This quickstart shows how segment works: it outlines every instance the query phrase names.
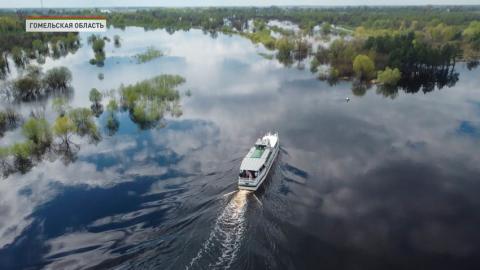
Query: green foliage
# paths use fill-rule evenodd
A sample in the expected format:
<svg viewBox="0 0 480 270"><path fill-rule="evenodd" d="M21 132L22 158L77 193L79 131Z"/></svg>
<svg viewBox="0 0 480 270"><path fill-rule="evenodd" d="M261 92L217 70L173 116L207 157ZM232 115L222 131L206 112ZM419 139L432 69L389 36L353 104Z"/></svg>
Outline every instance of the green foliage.
<svg viewBox="0 0 480 270"><path fill-rule="evenodd" d="M91 64L95 64L98 66L103 66L105 58L105 50L104 52L105 40L100 37L92 34L88 39L88 43L92 45L92 49L94 52L94 58L89 60L90 65Z"/></svg>
<svg viewBox="0 0 480 270"><path fill-rule="evenodd" d="M123 86L120 89L121 102L123 107L129 109L132 120L139 124L140 128L148 128L155 125L163 116L164 111L169 109L168 103L176 101L180 98L179 94L175 87L186 81L183 77L176 75L160 75L148 80L136 83L135 85Z"/></svg>
<svg viewBox="0 0 480 270"><path fill-rule="evenodd" d="M338 78L340 75L339 71L335 68L330 68L329 70L328 79L330 80L334 80L338 79Z"/></svg>
<svg viewBox="0 0 480 270"><path fill-rule="evenodd" d="M72 80L72 75L70 71L67 67L61 66L63 67L55 67L47 71L43 79L43 82L46 88L51 90L60 89L64 89L68 88Z"/></svg>
<svg viewBox="0 0 480 270"><path fill-rule="evenodd" d="M255 32L264 30L266 27L266 22L264 20L260 19L255 19L253 22L254 26L254 30Z"/></svg>
<svg viewBox="0 0 480 270"><path fill-rule="evenodd" d="M30 157L32 153L32 143L27 141L28 142L17 143L13 144L9 151L15 158L23 160L28 160Z"/></svg>
<svg viewBox="0 0 480 270"><path fill-rule="evenodd" d="M276 32L284 36L292 36L296 33L293 30L282 28L275 25L269 27L271 31L272 31Z"/></svg>
<svg viewBox="0 0 480 270"><path fill-rule="evenodd" d="M311 45L304 39L297 39L295 42L294 54L294 58L299 61L300 61L306 58L308 55L311 49Z"/></svg>
<svg viewBox="0 0 480 270"><path fill-rule="evenodd" d="M467 28L463 31L463 35L466 40L471 43L473 48L477 50L480 50L480 21L472 21Z"/></svg>
<svg viewBox="0 0 480 270"><path fill-rule="evenodd" d="M95 53L102 52L104 49L105 43L106 42L102 39L99 38L94 40L92 44L92 48Z"/></svg>
<svg viewBox="0 0 480 270"><path fill-rule="evenodd" d="M392 68L387 67L384 71L380 71L378 72L377 81L383 85L392 87L397 85L397 84L401 78L401 73L398 68L390 69Z"/></svg>
<svg viewBox="0 0 480 270"><path fill-rule="evenodd" d="M72 77L70 71L65 67L59 67L48 70L44 76L40 67L30 65L26 67L26 74L12 81L12 90L11 94L16 100L29 101L38 98L42 96L46 96L59 90L68 90ZM69 91L62 91L63 95Z"/></svg>
<svg viewBox="0 0 480 270"><path fill-rule="evenodd" d="M264 29L251 33L244 33L244 35L248 38L254 43L259 43L263 44L266 48L271 50L275 48L275 44L276 40L271 36L271 32L269 29L263 28Z"/></svg>
<svg viewBox="0 0 480 270"><path fill-rule="evenodd" d="M135 122L140 124L140 127L144 128L149 127L153 124L160 120L163 116L164 107L161 102L148 102L144 100L140 100L134 105L132 113L132 117Z"/></svg>
<svg viewBox="0 0 480 270"><path fill-rule="evenodd" d="M112 112L112 113L118 110L118 105L116 100L115 99L111 99L107 105L107 111Z"/></svg>
<svg viewBox="0 0 480 270"><path fill-rule="evenodd" d="M50 129L50 127L46 119L42 118L38 119L32 117L25 122L22 128L22 134L35 145L41 147L50 145L52 139L52 135Z"/></svg>
<svg viewBox="0 0 480 270"><path fill-rule="evenodd" d="M284 37L277 40L275 46L278 51L277 54L277 58L280 62L285 64L288 65L292 62L292 51L295 47L295 44L288 38Z"/></svg>
<svg viewBox="0 0 480 270"><path fill-rule="evenodd" d="M151 46L147 48L146 52L137 54L134 56L137 60L137 63L144 63L152 60L159 57L163 56L163 53L159 50L152 46Z"/></svg>
<svg viewBox="0 0 480 270"><path fill-rule="evenodd" d="M94 88L93 87L90 91L89 95L89 99L92 103L97 104L99 104L102 100L102 95L99 91L98 89Z"/></svg>
<svg viewBox="0 0 480 270"><path fill-rule="evenodd" d="M94 121L92 111L88 108L77 108L70 111L69 110L68 117L75 127L75 131L78 135L83 136L88 135L93 138L97 138L100 136Z"/></svg>
<svg viewBox="0 0 480 270"><path fill-rule="evenodd" d="M14 95L17 99L26 100L24 101L33 99L38 96L39 96L42 86L41 80L37 74L30 72L22 77L20 77L13 81L13 85Z"/></svg>
<svg viewBox="0 0 480 270"><path fill-rule="evenodd" d="M32 142L28 141L26 142L20 143L16 143L9 149L9 153L14 157L14 166L16 170L21 172L22 173L26 173L32 166L32 162L30 158L33 152L33 146Z"/></svg>
<svg viewBox="0 0 480 270"><path fill-rule="evenodd" d="M459 53L459 48L454 44L448 43L432 46L425 42L416 38L414 32L408 32L407 34L395 35L385 35L374 37L369 37L364 44L365 50L374 50L378 56L377 65L381 67L385 66L396 67L404 74L417 72L423 69L430 69L439 66L449 66L456 58Z"/></svg>
<svg viewBox="0 0 480 270"><path fill-rule="evenodd" d="M23 62L25 61L24 54L21 48L17 47L13 47L11 51L12 57L14 61L17 66L22 66L26 63Z"/></svg>
<svg viewBox="0 0 480 270"><path fill-rule="evenodd" d="M333 41L328 49L327 48L319 47L315 56L319 62L323 64L328 63L338 71L338 76L352 76L354 72L352 64L353 60L361 51L362 44L358 41L354 40L350 41L343 39L338 39Z"/></svg>
<svg viewBox="0 0 480 270"><path fill-rule="evenodd" d="M107 131L109 136L112 136L118 131L119 127L119 122L115 115L113 113L109 113L111 114L108 114L106 124Z"/></svg>
<svg viewBox="0 0 480 270"><path fill-rule="evenodd" d="M324 22L321 27L321 30L322 34L327 35L331 33L332 28L330 23L326 22Z"/></svg>
<svg viewBox="0 0 480 270"><path fill-rule="evenodd" d="M353 69L356 75L361 79L370 79L374 76L375 66L373 62L368 56L360 54L355 57L353 64Z"/></svg>
<svg viewBox="0 0 480 270"><path fill-rule="evenodd" d="M17 112L10 108L6 108L5 110L1 110L0 113L0 137L3 136L4 132L11 129L16 128L19 121L20 121L21 117Z"/></svg>
<svg viewBox="0 0 480 270"><path fill-rule="evenodd" d="M52 128L54 135L61 138L66 142L68 142L69 136L73 133L74 133L76 129L75 125L72 121L68 116L59 116L55 121Z"/></svg>
<svg viewBox="0 0 480 270"><path fill-rule="evenodd" d="M320 66L320 63L316 57L315 57L311 60L310 65L310 70L313 74L314 73L318 71L318 66Z"/></svg>
<svg viewBox="0 0 480 270"><path fill-rule="evenodd" d="M46 51L44 50L48 50L48 46L47 48L42 41L38 39L36 39L32 41L32 46L33 50L39 52L37 53L42 53Z"/></svg>

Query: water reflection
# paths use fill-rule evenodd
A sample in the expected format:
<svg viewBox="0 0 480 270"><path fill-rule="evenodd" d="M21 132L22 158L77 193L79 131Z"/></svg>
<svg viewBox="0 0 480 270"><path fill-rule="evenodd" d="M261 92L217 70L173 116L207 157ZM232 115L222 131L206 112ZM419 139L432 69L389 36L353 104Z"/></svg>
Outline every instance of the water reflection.
<svg viewBox="0 0 480 270"><path fill-rule="evenodd" d="M45 66L68 65L72 67L75 95L71 105L89 107L88 91L92 88L113 89L164 73L183 75L187 81L179 90L192 89L191 97L182 99L182 118L166 116L163 129L140 130L127 111L115 114L119 126L112 125L115 136L106 136L97 144L82 144L75 161L67 166L60 160L47 160L24 175L12 175L0 183L0 264L8 268L61 268L92 267L177 269L187 267L202 249L212 233L227 241L210 241L215 252L203 258L200 267L214 266L225 249L220 243L234 244L237 238L227 238L228 234L215 234L217 221L230 209L229 197L221 196L237 189L235 181L241 159L255 138L268 130L279 131L282 151L265 187L257 195L261 204L250 198L241 212L242 222L240 227L242 232L234 259L226 261L232 269L292 268L311 269L321 264L329 268L383 268L393 265L445 269L478 264L479 240L475 233L480 217L477 213L479 184L474 180L479 173L478 124L480 98L474 90L478 82L479 69L470 71L462 65L457 66L459 79L450 91L432 91L428 95L397 92L395 100L386 99L371 90L359 91L348 103L343 100L352 93L352 84L342 81L332 86L317 79L307 71L285 68L280 64L257 55L262 49L239 37L219 34L214 40L199 31L177 32L171 36L163 31L144 31L138 28L127 28L125 32L109 30L107 36L120 35L123 41L121 49L107 43L105 67L99 68L84 62L91 49L82 47L76 54L54 61L47 59ZM142 50L146 43L161 44L166 56L141 65L130 64L128 58ZM96 120L100 126L109 126L109 114L107 110ZM2 143L13 140L14 132L6 131ZM110 79L98 80L96 74L101 70ZM47 109L47 118L53 114Z"/></svg>

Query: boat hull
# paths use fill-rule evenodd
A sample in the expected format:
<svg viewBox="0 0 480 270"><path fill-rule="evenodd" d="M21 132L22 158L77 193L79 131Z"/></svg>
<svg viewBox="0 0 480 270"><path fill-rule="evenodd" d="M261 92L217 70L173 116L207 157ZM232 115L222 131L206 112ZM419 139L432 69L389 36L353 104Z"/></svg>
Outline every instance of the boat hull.
<svg viewBox="0 0 480 270"><path fill-rule="evenodd" d="M255 181L250 181L245 179L245 180L241 178L238 179L238 187L240 190L244 190L255 191L261 186L266 179L269 173L271 168L277 157L279 152L279 143L278 141L273 149L273 153L272 156L268 162L268 163L264 172L259 175Z"/></svg>

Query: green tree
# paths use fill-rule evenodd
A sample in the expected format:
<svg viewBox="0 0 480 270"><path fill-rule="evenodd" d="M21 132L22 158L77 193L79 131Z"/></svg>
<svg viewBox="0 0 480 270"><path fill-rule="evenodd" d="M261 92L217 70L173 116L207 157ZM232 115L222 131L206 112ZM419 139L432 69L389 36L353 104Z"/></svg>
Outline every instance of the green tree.
<svg viewBox="0 0 480 270"><path fill-rule="evenodd" d="M70 71L67 67L56 67L47 71L43 79L43 82L46 88L51 90L64 89L68 88L72 80L72 75Z"/></svg>
<svg viewBox="0 0 480 270"><path fill-rule="evenodd" d="M295 47L295 44L289 39L285 37L278 39L275 44L276 49L278 50L276 56L277 60L287 66L289 66L293 63L292 52Z"/></svg>
<svg viewBox="0 0 480 270"><path fill-rule="evenodd" d="M105 43L103 39L97 39L93 42L92 47L92 48L95 53L102 52L104 49Z"/></svg>
<svg viewBox="0 0 480 270"><path fill-rule="evenodd" d="M118 105L116 100L115 99L111 99L107 105L107 112L108 110L111 114L112 113L118 110Z"/></svg>
<svg viewBox="0 0 480 270"><path fill-rule="evenodd" d="M97 128L93 119L93 115L91 110L87 108L78 108L71 110L68 114L69 119L71 120L75 127L75 131L78 135L82 136L89 135L93 139L99 138L99 134Z"/></svg>
<svg viewBox="0 0 480 270"><path fill-rule="evenodd" d="M14 61L14 63L18 66L22 66L22 68L25 64L24 60L25 62L23 51L18 47L13 47L11 51L12 57Z"/></svg>
<svg viewBox="0 0 480 270"><path fill-rule="evenodd" d="M32 143L29 141L21 143L16 143L11 147L10 152L13 155L14 159L14 165L16 169L22 173L26 173L32 166L32 162L30 158L30 157L32 153Z"/></svg>
<svg viewBox="0 0 480 270"><path fill-rule="evenodd" d="M377 81L383 85L392 87L397 85L397 84L401 78L401 73L399 69L397 68L392 69L388 67L383 71L378 71Z"/></svg>
<svg viewBox="0 0 480 270"><path fill-rule="evenodd" d="M304 59L308 56L310 49L311 51L311 46L306 40L302 39L298 39L295 43L295 51L294 56L296 60L300 61Z"/></svg>
<svg viewBox="0 0 480 270"><path fill-rule="evenodd" d="M97 88L92 88L89 94L89 100L95 105L99 105L102 100L102 95Z"/></svg>
<svg viewBox="0 0 480 270"><path fill-rule="evenodd" d="M471 43L473 48L476 50L480 50L480 21L472 21L467 28L463 31L463 35L465 39Z"/></svg>
<svg viewBox="0 0 480 270"><path fill-rule="evenodd" d="M70 143L70 137L75 131L76 130L75 125L72 121L68 116L61 116L56 119L53 126L53 131L54 135L58 137L62 140L64 144L69 145Z"/></svg>
<svg viewBox="0 0 480 270"><path fill-rule="evenodd" d="M361 54L356 56L353 62L353 69L357 77L358 77L363 80L366 79L370 79L374 76L375 66L372 60L366 55Z"/></svg>
<svg viewBox="0 0 480 270"><path fill-rule="evenodd" d="M25 122L22 128L22 134L29 140L33 143L35 148L43 149L51 144L52 136L49 125L46 119L42 118L38 119L32 117Z"/></svg>
<svg viewBox="0 0 480 270"><path fill-rule="evenodd" d="M37 76L33 76L28 74L27 75L19 78L14 81L13 82L13 91L16 98L22 100L26 101L31 100L39 96L41 92L41 82Z"/></svg>
<svg viewBox="0 0 480 270"><path fill-rule="evenodd" d="M327 22L324 22L321 27L321 30L322 34L327 35L331 33L331 24Z"/></svg>

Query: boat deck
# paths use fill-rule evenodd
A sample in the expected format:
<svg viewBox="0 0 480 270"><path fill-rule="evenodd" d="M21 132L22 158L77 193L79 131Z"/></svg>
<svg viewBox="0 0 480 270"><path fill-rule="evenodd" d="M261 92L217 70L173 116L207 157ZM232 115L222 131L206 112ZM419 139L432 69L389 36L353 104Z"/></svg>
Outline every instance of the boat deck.
<svg viewBox="0 0 480 270"><path fill-rule="evenodd" d="M254 158L260 158L264 152L265 150L266 149L256 148L255 149L251 156L249 157Z"/></svg>

